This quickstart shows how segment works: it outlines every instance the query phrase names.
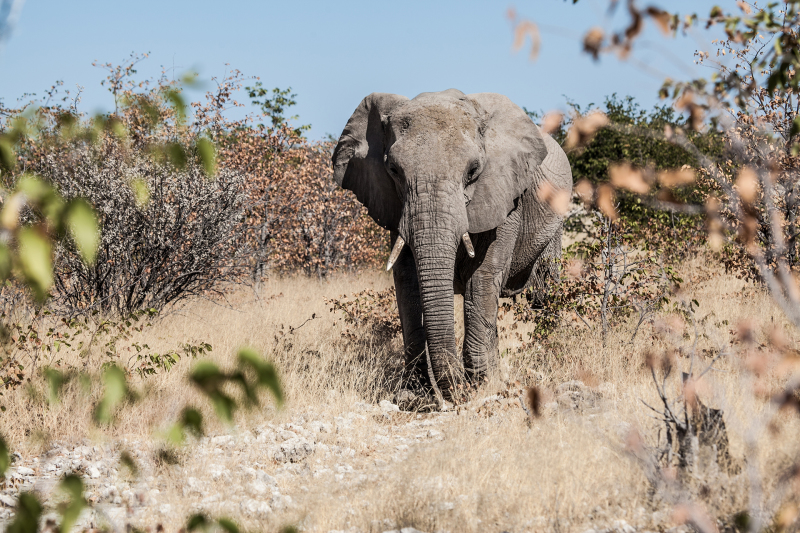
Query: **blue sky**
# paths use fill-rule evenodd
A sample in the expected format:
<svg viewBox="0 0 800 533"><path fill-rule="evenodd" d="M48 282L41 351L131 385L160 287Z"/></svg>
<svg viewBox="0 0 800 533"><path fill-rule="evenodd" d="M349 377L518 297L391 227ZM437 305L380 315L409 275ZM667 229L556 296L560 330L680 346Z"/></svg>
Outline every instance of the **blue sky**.
<svg viewBox="0 0 800 533"><path fill-rule="evenodd" d="M465 92L499 92L531 110L565 109L565 96L581 104L601 103L608 94L631 95L648 107L657 102L657 91L665 76L681 79L711 74L705 69L692 64L695 49L709 50L712 36L699 30L688 37L664 38L650 23L632 61L621 62L609 56L597 64L581 52L580 34L593 25L619 29L626 21L624 8L610 21L605 18L606 0L582 0L576 5L564 0L491 1L456 0L350 1L311 0L273 1L138 0L132 3L107 0L27 0L13 34L0 54L0 96L8 105L24 93L40 93L56 80L63 80L66 88L85 86L82 109L89 112L113 109L113 99L100 84L104 72L91 66L92 61L120 62L133 51L152 53L139 70L142 75L157 76L163 66L179 71L198 70L201 80L223 75L231 66L260 79L266 87L292 87L297 94L299 122L313 125L309 135L313 140L331 133L337 137L358 102L370 92L392 92L412 97L421 92L455 87ZM531 62L526 51L512 52L513 32L505 13L512 4L520 15L541 25L542 45L539 60ZM733 10L734 0L652 0L670 11L707 13L714 2Z"/></svg>

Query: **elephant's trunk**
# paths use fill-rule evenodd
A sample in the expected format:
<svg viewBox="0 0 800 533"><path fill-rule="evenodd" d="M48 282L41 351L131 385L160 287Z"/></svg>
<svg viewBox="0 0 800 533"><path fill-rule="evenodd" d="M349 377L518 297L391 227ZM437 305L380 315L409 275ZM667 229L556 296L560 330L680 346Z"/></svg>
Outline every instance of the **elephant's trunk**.
<svg viewBox="0 0 800 533"><path fill-rule="evenodd" d="M442 238L438 235L430 237L424 234L414 237L425 244L415 245L416 250L423 318L432 370L434 380L445 399L452 399L456 388L463 378L463 365L457 354L454 326L454 303L453 274L457 243L455 235Z"/></svg>
<svg viewBox="0 0 800 533"><path fill-rule="evenodd" d="M445 191L430 195L422 194L419 202L411 203L418 208L412 211L409 221L417 267L423 316L423 324L426 334L433 379L445 399L450 400L455 396L456 390L463 381L464 369L456 348L454 324L454 297L453 280L456 255L462 234L466 231L466 213L462 203L451 202Z"/></svg>

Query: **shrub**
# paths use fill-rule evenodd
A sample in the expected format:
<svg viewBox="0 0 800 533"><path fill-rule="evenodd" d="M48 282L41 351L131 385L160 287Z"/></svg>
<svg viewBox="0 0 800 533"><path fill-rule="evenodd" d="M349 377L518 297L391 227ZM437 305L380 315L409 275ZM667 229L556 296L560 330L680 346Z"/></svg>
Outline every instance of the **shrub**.
<svg viewBox="0 0 800 533"><path fill-rule="evenodd" d="M54 272L56 298L54 305L70 310L93 308L122 315L141 309L158 309L187 297L218 290L220 283L235 279L243 207L242 176L225 169L220 170L212 180L207 177L198 162L192 160L180 170L135 153L128 155L118 141L110 139L95 146L71 145L67 153L57 150L49 151L37 161L35 169L66 198L81 197L88 199L97 212L101 226L101 236L95 265L87 266L73 247L65 243L57 247Z"/></svg>

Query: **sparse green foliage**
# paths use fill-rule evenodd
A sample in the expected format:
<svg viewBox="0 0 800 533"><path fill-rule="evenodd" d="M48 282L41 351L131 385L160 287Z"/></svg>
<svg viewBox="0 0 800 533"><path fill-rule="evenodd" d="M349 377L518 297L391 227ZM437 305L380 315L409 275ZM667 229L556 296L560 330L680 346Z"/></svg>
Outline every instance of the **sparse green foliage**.
<svg viewBox="0 0 800 533"><path fill-rule="evenodd" d="M534 299L530 290L511 303L503 304L501 314L512 312L515 320L511 328L521 344L520 353L528 353L538 344L545 343L557 328L567 324L572 327L598 329L604 341L609 328L633 316L637 319L630 337L632 342L642 324L669 302L669 297L682 281L673 267L666 265L657 253L636 248L636 235L626 232L625 224L611 221L599 213L594 213L593 221L587 228L588 236L567 248L564 260L559 267L560 276L546 285L544 294ZM518 323L531 323L536 325L526 340L516 329Z"/></svg>
<svg viewBox="0 0 800 533"><path fill-rule="evenodd" d="M268 89L264 88L261 82L257 81L254 86L244 87L253 104L260 107L263 115L271 119L273 129L277 128L287 122L300 119L297 115L286 117L284 115L288 108L295 106L297 94L293 93L291 87L284 89L274 88L271 93ZM311 125L301 125L293 130L295 134L299 137L306 131L310 129Z"/></svg>
<svg viewBox="0 0 800 533"><path fill-rule="evenodd" d="M369 334L370 340L380 344L388 342L401 333L402 329L398 314L395 293L394 287L380 291L368 289L348 297L344 295L339 299L325 300L330 307L329 311L333 313L338 312L342 314L342 320L347 326L341 334L350 341L355 342L365 338L365 333Z"/></svg>

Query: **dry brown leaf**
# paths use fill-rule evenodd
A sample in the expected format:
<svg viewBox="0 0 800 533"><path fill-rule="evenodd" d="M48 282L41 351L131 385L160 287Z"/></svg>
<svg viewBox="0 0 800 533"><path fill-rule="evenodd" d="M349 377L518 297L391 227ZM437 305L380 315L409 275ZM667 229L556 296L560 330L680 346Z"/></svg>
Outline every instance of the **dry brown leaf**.
<svg viewBox="0 0 800 533"><path fill-rule="evenodd" d="M574 187L575 192L586 207L590 206L593 202L594 198L594 186L585 178L578 181Z"/></svg>
<svg viewBox="0 0 800 533"><path fill-rule="evenodd" d="M544 181L540 186L537 192L537 196L540 201L548 204L555 214L563 216L568 212L571 196L570 192L562 189L555 189L549 181Z"/></svg>
<svg viewBox="0 0 800 533"><path fill-rule="evenodd" d="M586 115L576 118L573 123L568 132L565 144L567 149L571 149L579 146L583 146L589 142L598 130L608 125L609 120L605 113L599 111L595 111Z"/></svg>
<svg viewBox="0 0 800 533"><path fill-rule="evenodd" d="M689 106L694 104L694 94L690 91L684 91L681 95L675 102L675 106L679 109L688 110Z"/></svg>
<svg viewBox="0 0 800 533"><path fill-rule="evenodd" d="M756 197L758 189L758 177L756 173L750 166L741 169L735 183L736 188L741 199L745 203L752 204Z"/></svg>
<svg viewBox="0 0 800 533"><path fill-rule="evenodd" d="M579 259L573 259L567 263L565 270L567 275L569 279L574 280L578 279L582 276L583 268L583 262Z"/></svg>
<svg viewBox="0 0 800 533"><path fill-rule="evenodd" d="M609 168L610 181L613 186L631 191L638 194L647 194L650 190L649 186L645 181L641 169L634 168L629 162L624 162L619 164L612 164Z"/></svg>
<svg viewBox="0 0 800 533"><path fill-rule="evenodd" d="M683 387L683 391L685 402L692 407L696 406L697 398L696 382L692 379L687 379L684 383Z"/></svg>
<svg viewBox="0 0 800 533"><path fill-rule="evenodd" d="M741 0L737 0L737 5L744 13L748 15L751 13L751 9L749 5L745 2Z"/></svg>
<svg viewBox="0 0 800 533"><path fill-rule="evenodd" d="M660 201L666 203L679 204L681 203L679 199L668 189L661 189L655 197Z"/></svg>
<svg viewBox="0 0 800 533"><path fill-rule="evenodd" d="M677 524L684 524L688 523L701 533L718 533L718 529L705 510L697 504L691 503L682 503L676 505L673 509L672 520Z"/></svg>
<svg viewBox="0 0 800 533"><path fill-rule="evenodd" d="M512 46L515 51L517 51L523 46L526 36L530 36L531 40L531 48L529 56L530 60L535 60L538 56L541 43L540 33L536 24L529 20L525 20L516 25L514 32L514 41Z"/></svg>
<svg viewBox="0 0 800 533"><path fill-rule="evenodd" d="M647 13L656 24L664 35L669 36L671 33L671 22L672 18L669 13L652 6L647 8Z"/></svg>
<svg viewBox="0 0 800 533"><path fill-rule="evenodd" d="M686 185L693 183L696 178L695 172L689 165L683 165L680 169L676 169L659 172L657 176L658 181L662 186L669 187L674 187Z"/></svg>
<svg viewBox="0 0 800 533"><path fill-rule="evenodd" d="M593 27L585 34L583 41L583 47L584 51L592 55L595 60L599 59L599 55L604 39L604 32L602 28L598 27Z"/></svg>
<svg viewBox="0 0 800 533"><path fill-rule="evenodd" d="M798 518L798 506L793 503L788 504L780 510L777 516L776 522L779 532L788 529Z"/></svg>
<svg viewBox="0 0 800 533"><path fill-rule="evenodd" d="M20 212L25 203L25 197L23 193L17 192L8 198L0 214L0 224L5 228L12 231L18 226Z"/></svg>
<svg viewBox="0 0 800 533"><path fill-rule="evenodd" d="M613 187L607 184L601 184L597 189L597 206L603 213L607 217L612 220L615 220L619 217L614 202L615 196Z"/></svg>
<svg viewBox="0 0 800 533"><path fill-rule="evenodd" d="M536 386L532 387L526 387L525 391L526 401L527 406L530 411L531 415L535 418L541 417L541 394L539 390Z"/></svg>
<svg viewBox="0 0 800 533"><path fill-rule="evenodd" d="M541 130L546 133L551 134L559 129L563 121L564 116L562 112L556 111L552 111L545 115L542 121Z"/></svg>
<svg viewBox="0 0 800 533"><path fill-rule="evenodd" d="M625 441L625 449L630 452L635 453L633 454L640 453L644 448L644 442L640 434L636 428L632 428L626 436Z"/></svg>

